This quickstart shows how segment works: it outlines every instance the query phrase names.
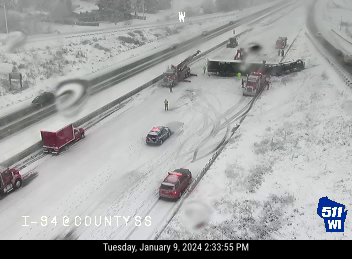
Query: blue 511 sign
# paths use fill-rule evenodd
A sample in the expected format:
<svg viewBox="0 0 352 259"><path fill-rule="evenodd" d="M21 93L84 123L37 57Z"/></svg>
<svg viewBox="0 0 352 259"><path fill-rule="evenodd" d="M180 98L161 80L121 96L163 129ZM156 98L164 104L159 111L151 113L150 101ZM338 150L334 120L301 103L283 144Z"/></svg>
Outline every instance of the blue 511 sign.
<svg viewBox="0 0 352 259"><path fill-rule="evenodd" d="M319 201L317 211L317 213L320 217L324 219L325 227L326 228L326 232L344 232L344 223L346 219L347 213L347 209L345 212L345 205L336 202L328 199L328 197L323 197L319 199Z"/></svg>

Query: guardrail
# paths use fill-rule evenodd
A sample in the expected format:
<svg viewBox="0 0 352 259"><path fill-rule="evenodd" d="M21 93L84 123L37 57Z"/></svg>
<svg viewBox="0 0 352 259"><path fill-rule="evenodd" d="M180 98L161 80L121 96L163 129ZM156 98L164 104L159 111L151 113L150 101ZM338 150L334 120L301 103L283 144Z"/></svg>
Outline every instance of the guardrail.
<svg viewBox="0 0 352 259"><path fill-rule="evenodd" d="M342 39L350 44L352 44L352 42L346 39L334 30L332 29L330 30L333 32Z"/></svg>
<svg viewBox="0 0 352 259"><path fill-rule="evenodd" d="M352 81L338 68L339 67L327 57L323 51L321 51L319 47L309 34L306 32L305 34L315 47L316 49L324 58L333 68L342 79L346 85L350 87L352 85Z"/></svg>

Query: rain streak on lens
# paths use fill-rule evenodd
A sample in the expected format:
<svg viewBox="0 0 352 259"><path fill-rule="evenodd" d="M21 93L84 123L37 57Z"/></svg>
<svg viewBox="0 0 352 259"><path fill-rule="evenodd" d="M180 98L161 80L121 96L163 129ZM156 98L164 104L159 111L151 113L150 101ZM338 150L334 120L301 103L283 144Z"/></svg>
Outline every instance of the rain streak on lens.
<svg viewBox="0 0 352 259"><path fill-rule="evenodd" d="M78 115L81 111L88 98L89 94L89 85L87 81L79 79L74 79L70 80L67 80L60 83L56 88L56 93L55 91L56 99L56 104L59 111L66 117L70 117Z"/></svg>

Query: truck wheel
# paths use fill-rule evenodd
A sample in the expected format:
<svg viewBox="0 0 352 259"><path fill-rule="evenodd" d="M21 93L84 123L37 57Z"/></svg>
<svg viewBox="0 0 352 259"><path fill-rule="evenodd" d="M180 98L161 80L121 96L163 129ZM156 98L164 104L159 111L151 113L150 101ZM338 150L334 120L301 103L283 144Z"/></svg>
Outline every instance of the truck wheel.
<svg viewBox="0 0 352 259"><path fill-rule="evenodd" d="M182 194L181 190L178 197L179 200L181 198Z"/></svg>
<svg viewBox="0 0 352 259"><path fill-rule="evenodd" d="M17 189L21 187L22 185L22 181L19 179L18 178L15 182L14 189Z"/></svg>
<svg viewBox="0 0 352 259"><path fill-rule="evenodd" d="M163 144L163 140L161 139L159 143L159 145L162 145Z"/></svg>
<svg viewBox="0 0 352 259"><path fill-rule="evenodd" d="M85 134L83 133L81 137L82 139L85 138Z"/></svg>

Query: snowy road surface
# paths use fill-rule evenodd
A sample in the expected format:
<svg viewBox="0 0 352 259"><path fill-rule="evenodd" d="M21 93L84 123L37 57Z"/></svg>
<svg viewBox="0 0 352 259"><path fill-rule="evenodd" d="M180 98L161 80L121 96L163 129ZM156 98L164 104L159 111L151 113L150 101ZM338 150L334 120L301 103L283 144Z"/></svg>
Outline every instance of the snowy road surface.
<svg viewBox="0 0 352 259"><path fill-rule="evenodd" d="M158 188L168 171L180 167L189 168L195 178L211 156L219 142L228 137L229 131L236 121L236 113L251 100L243 97L239 81L233 78L208 77L201 69L205 63L201 60L191 68L199 76L190 78L191 83L181 83L175 87L173 93L156 85L142 92L124 107L89 130L86 138L75 145L68 151L56 157L47 156L24 169L23 173L32 170L39 172L39 176L28 185L5 197L0 204L0 239L51 239L67 228L63 224L64 215L71 220L71 226L81 224L77 231L81 239L149 239L156 229L164 222L175 207L175 203L158 200ZM269 60L278 60L277 53L270 46L270 42L275 43L276 39L286 33L283 25L291 26L290 28L298 33L304 21L294 22L302 10L297 9L271 24L251 32L253 39L258 32L264 30L272 36L259 57L265 56ZM160 147L146 146L144 140L148 130L157 125L165 125L171 128L173 135ZM210 54L210 58L220 58L230 50L223 48ZM169 101L169 111L163 111L163 101L166 97ZM158 68L154 68L159 74L166 64L162 64ZM57 227L53 220L56 215ZM141 77L146 81L146 73ZM88 227L90 218L92 225ZM47 216L48 224L44 223ZM174 62L180 62L178 57ZM143 221L146 216L151 216ZM86 216L87 222L83 223Z"/></svg>

